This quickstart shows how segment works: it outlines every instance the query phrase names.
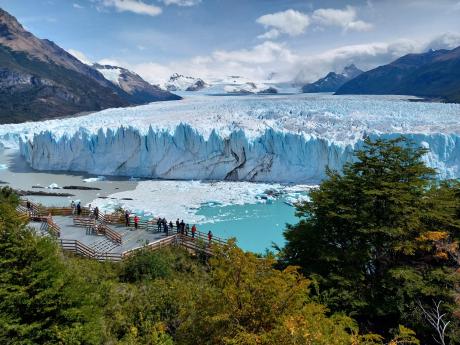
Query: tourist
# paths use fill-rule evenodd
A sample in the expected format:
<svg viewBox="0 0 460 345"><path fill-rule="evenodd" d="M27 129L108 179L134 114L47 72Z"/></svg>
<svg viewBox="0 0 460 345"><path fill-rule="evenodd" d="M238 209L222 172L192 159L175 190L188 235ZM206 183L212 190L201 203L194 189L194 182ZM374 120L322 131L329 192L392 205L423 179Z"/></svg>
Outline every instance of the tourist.
<svg viewBox="0 0 460 345"><path fill-rule="evenodd" d="M190 229L189 224L186 224L185 230L185 234L187 237Z"/></svg>
<svg viewBox="0 0 460 345"><path fill-rule="evenodd" d="M176 223L176 230L178 234L180 231L180 223L179 218L177 218Z"/></svg>
<svg viewBox="0 0 460 345"><path fill-rule="evenodd" d="M173 223L171 220L169 224L169 228L172 232L173 228Z"/></svg>
<svg viewBox="0 0 460 345"><path fill-rule="evenodd" d="M128 227L130 226L130 214L128 210L126 210L125 213L125 226Z"/></svg>
<svg viewBox="0 0 460 345"><path fill-rule="evenodd" d="M137 213L134 218L134 226L137 231L138 227L139 217L138 218Z"/></svg>
<svg viewBox="0 0 460 345"><path fill-rule="evenodd" d="M181 234L184 234L185 230L185 225L184 220L181 220L180 225L180 230Z"/></svg>
<svg viewBox="0 0 460 345"><path fill-rule="evenodd" d="M78 202L76 209L77 207L77 215L80 216L82 211L81 204L81 202Z"/></svg>
<svg viewBox="0 0 460 345"><path fill-rule="evenodd" d="M195 224L194 224L191 229L192 237L193 240L195 237L195 236L197 229Z"/></svg>
<svg viewBox="0 0 460 345"><path fill-rule="evenodd" d="M208 239L209 243L211 243L213 235L211 231L209 231L208 234Z"/></svg>
<svg viewBox="0 0 460 345"><path fill-rule="evenodd" d="M72 215L74 215L76 210L76 206L74 200L72 200L71 202L71 206L70 204L72 211Z"/></svg>
<svg viewBox="0 0 460 345"><path fill-rule="evenodd" d="M157 221L157 231L160 232L161 230L162 224L162 220L160 216Z"/></svg>
<svg viewBox="0 0 460 345"><path fill-rule="evenodd" d="M97 206L93 209L95 210L93 211L95 219L98 220L99 214L99 210Z"/></svg>
<svg viewBox="0 0 460 345"><path fill-rule="evenodd" d="M164 224L164 231L167 235L168 231L168 224L166 221Z"/></svg>

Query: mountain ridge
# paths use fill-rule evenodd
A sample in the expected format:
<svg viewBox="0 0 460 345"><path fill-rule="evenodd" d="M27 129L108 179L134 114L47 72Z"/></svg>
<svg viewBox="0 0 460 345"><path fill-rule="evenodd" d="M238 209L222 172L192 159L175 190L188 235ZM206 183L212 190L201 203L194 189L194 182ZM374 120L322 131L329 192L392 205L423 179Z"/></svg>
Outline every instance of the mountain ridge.
<svg viewBox="0 0 460 345"><path fill-rule="evenodd" d="M437 99L449 102L460 102L460 46L451 50L431 50L425 53L413 54L408 54L397 59L390 63L365 72L341 86L335 94L388 94L411 95L432 99Z"/></svg>
<svg viewBox="0 0 460 345"><path fill-rule="evenodd" d="M50 40L40 39L29 32L18 22L16 18L0 8L0 105L0 123L17 123L27 121L34 121L72 115L83 112L100 110L115 107L124 107L141 104L157 100L168 100L181 98L165 91L158 94L156 98L151 95L139 93L130 94L104 77L99 71L85 64Z"/></svg>
<svg viewBox="0 0 460 345"><path fill-rule="evenodd" d="M302 87L302 92L305 93L330 92L335 92L344 84L348 81L354 78L364 72L359 69L353 64L352 64L345 67L341 73L330 72L324 77L312 83L307 84Z"/></svg>
<svg viewBox="0 0 460 345"><path fill-rule="evenodd" d="M137 74L123 67L97 64L93 64L93 68L94 68L104 75L104 77L130 95L129 100L134 103L148 103L159 99L164 100L179 100L181 97L160 88L160 87L150 84ZM116 72L105 75L106 71Z"/></svg>

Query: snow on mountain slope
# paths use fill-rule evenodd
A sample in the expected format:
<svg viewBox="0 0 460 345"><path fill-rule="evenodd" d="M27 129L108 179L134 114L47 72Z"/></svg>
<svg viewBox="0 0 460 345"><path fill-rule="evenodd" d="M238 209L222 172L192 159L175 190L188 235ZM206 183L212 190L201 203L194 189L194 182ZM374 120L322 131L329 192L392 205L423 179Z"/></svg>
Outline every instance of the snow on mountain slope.
<svg viewBox="0 0 460 345"><path fill-rule="evenodd" d="M98 64L94 67L101 73L102 73L105 78L113 83L118 86L120 86L119 80L121 75L123 71L122 68L117 67L113 66L114 67L110 66L110 68L98 68ZM106 66L102 66L100 67L104 67Z"/></svg>
<svg viewBox="0 0 460 345"><path fill-rule="evenodd" d="M201 79L188 76L181 75L175 72L166 83L164 87L169 91L198 91L205 88L209 86L208 84Z"/></svg>
<svg viewBox="0 0 460 345"><path fill-rule="evenodd" d="M339 170L344 163L352 158L353 149L361 144L364 136L394 137L402 133L432 151L426 158L429 164L439 170L441 177L460 177L460 105L435 103L409 102L393 96L370 96L290 95L286 96L248 96L243 98L234 96L196 96L177 102L161 102L133 108L107 110L78 118L12 125L0 126L0 137L6 146L15 140L19 142L21 153L34 168L40 169L84 171L101 175L118 175L173 179L211 179L308 183L317 182L324 177L325 165Z"/></svg>

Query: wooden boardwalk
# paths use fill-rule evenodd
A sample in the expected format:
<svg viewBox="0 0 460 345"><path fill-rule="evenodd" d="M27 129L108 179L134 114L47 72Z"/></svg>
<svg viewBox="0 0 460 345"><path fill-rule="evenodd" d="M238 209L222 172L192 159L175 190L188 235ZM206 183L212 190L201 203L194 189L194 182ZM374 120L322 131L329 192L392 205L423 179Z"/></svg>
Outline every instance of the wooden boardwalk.
<svg viewBox="0 0 460 345"><path fill-rule="evenodd" d="M63 250L74 253L78 255L101 261L120 261L128 257L141 250L156 250L170 246L179 246L184 248L191 252L203 254L209 256L213 256L213 248L226 244L226 240L213 236L210 241L207 234L196 230L194 237L185 232L180 232L175 226L166 233L165 237L152 241L145 245L140 246L121 252L110 252L110 247L122 245L123 241L123 236L118 232L112 229L109 225L119 225L124 224L124 214L119 212L111 214L100 214L97 220L92 217L91 210L83 207L80 215L76 216L73 209L64 207L60 208L52 207L46 207L27 200L21 200L21 204L17 207L18 215L28 221L41 223L40 230L43 233L47 233L58 240L59 244ZM87 232L102 235L109 241L101 241L100 245L91 247L76 239L65 239L61 238L61 229L57 223L53 220L53 216L62 217L72 217L74 226L85 228ZM159 227L156 220L140 220L138 228L140 230L158 232ZM111 246L106 243L114 243Z"/></svg>

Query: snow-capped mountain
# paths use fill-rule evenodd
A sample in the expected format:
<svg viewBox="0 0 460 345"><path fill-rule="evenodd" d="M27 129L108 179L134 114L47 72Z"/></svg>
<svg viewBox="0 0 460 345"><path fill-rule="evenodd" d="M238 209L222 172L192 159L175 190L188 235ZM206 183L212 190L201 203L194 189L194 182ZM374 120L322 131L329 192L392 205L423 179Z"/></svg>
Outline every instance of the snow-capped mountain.
<svg viewBox="0 0 460 345"><path fill-rule="evenodd" d="M180 97L147 82L137 74L122 67L106 65L94 64L93 67L101 73L108 80L128 94L130 95L130 100L134 103L139 104L162 100L175 100L180 99Z"/></svg>
<svg viewBox="0 0 460 345"><path fill-rule="evenodd" d="M325 77L318 80L312 83L304 85L302 88L302 92L306 93L329 92L335 92L343 85L347 82L360 75L363 71L359 69L353 64L345 67L341 73L329 72Z"/></svg>
<svg viewBox="0 0 460 345"><path fill-rule="evenodd" d="M233 85L226 85L223 90L228 93L237 94L277 94L278 90L274 87L263 84L251 82L247 82L243 84Z"/></svg>
<svg viewBox="0 0 460 345"><path fill-rule="evenodd" d="M225 85L223 88L226 93L237 94L275 94L279 92L274 86L263 83L251 81L244 77L240 76L229 76L224 80L220 82Z"/></svg>
<svg viewBox="0 0 460 345"><path fill-rule="evenodd" d="M205 88L209 86L206 82L199 78L195 78L190 76L186 76L176 73L175 72L165 84L165 88L169 91L198 91Z"/></svg>

